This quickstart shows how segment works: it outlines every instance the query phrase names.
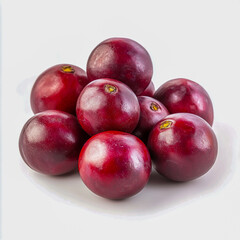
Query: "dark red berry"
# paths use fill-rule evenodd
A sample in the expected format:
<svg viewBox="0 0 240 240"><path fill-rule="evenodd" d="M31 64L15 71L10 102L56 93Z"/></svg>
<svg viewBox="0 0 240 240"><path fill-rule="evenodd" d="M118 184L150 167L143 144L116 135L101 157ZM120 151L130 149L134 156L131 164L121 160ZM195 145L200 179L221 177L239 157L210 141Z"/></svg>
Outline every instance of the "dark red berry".
<svg viewBox="0 0 240 240"><path fill-rule="evenodd" d="M123 82L127 85L138 95L142 93L146 88L149 84L151 80L153 72L153 68L152 63L150 56L146 50L138 43L130 39L124 38L111 38L102 42L94 49L89 57L87 65L87 73L89 80L93 80L103 78L109 78L116 79Z"/></svg>
<svg viewBox="0 0 240 240"><path fill-rule="evenodd" d="M75 116L61 111L53 110L48 110L38 114L29 119L24 126L21 132L19 142L19 147L21 155L26 164L34 170L41 173L51 175L58 175L67 173L73 170L77 167L78 159L80 151L83 145L88 138L87 134L82 130Z"/></svg>
<svg viewBox="0 0 240 240"><path fill-rule="evenodd" d="M170 115L163 119L154 127L149 136L148 145L152 159L158 172L169 179L177 181L188 181L199 177L206 173L213 165L216 159L218 148L217 139L210 125L203 119L196 115L188 113L179 113Z"/></svg>
<svg viewBox="0 0 240 240"><path fill-rule="evenodd" d="M47 110L59 110L74 114L76 109L76 102L78 97L84 86L88 84L88 80L85 71L78 67L73 65L65 64L61 64L51 67L42 73L37 79L32 89L31 96L31 106L34 113L41 112Z"/></svg>
<svg viewBox="0 0 240 240"><path fill-rule="evenodd" d="M148 135L152 129L161 119L165 117L169 114L168 111L163 104L158 101L157 100L150 97L144 96L139 96L138 99L140 107L140 118L137 126L133 133L134 135L138 137L145 142L147 142Z"/></svg>
<svg viewBox="0 0 240 240"><path fill-rule="evenodd" d="M82 180L91 191L100 196L111 199L123 199L132 196L141 191L148 181L151 170L151 161L149 153L143 142L133 135L127 133L115 131L106 131L98 134L90 138L83 147L79 157L79 170Z"/></svg>
<svg viewBox="0 0 240 240"><path fill-rule="evenodd" d="M154 95L156 99L163 103L170 113L177 113L184 112L196 114L204 119L211 125L213 124L214 113L213 112L213 106L210 98L208 94L204 88L197 83L193 81L187 79L181 78L177 78L179 79L174 79L167 82L158 88Z"/></svg>
<svg viewBox="0 0 240 240"><path fill-rule="evenodd" d="M131 133L134 130L138 123L140 115L140 109L138 101L136 96L128 86L123 83L116 80L110 79L100 79L94 81L90 83L84 88L79 97L77 103L76 108L77 116L78 120L82 127L89 135L93 135L104 131L111 130L115 130L127 132Z"/></svg>

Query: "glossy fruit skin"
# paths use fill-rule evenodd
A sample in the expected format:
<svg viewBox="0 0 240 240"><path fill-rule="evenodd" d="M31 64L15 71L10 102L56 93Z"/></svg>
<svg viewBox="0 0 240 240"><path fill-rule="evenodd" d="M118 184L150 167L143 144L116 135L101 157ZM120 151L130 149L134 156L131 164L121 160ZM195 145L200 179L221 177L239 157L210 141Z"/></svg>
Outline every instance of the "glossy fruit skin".
<svg viewBox="0 0 240 240"><path fill-rule="evenodd" d="M98 134L90 138L86 143L82 149L79 158L79 172L84 183L94 193L102 197L110 199L123 199L132 196L141 191L148 181L151 170L151 159L147 148L140 139L130 134L117 131L107 131Z"/></svg>
<svg viewBox="0 0 240 240"><path fill-rule="evenodd" d="M176 113L185 112L195 114L203 118L212 126L214 117L213 107L212 102L208 94L204 88L197 83L188 79L179 78L168 81L158 88L154 95L156 99L163 103L170 113Z"/></svg>
<svg viewBox="0 0 240 240"><path fill-rule="evenodd" d="M49 68L40 75L36 80L33 86L31 93L31 107L33 112L36 113L41 112L47 110L58 110L67 112L71 114L75 114L76 102L79 95L82 90L89 82L85 71L77 66L66 64L60 64Z"/></svg>
<svg viewBox="0 0 240 240"><path fill-rule="evenodd" d="M82 130L75 116L58 110L48 110L35 115L29 119L24 126L21 132L19 140L19 148L22 158L29 167L38 172L49 175L60 175L73 171L78 165L78 159L81 148L88 138L87 134Z"/></svg>
<svg viewBox="0 0 240 240"><path fill-rule="evenodd" d="M100 43L92 52L89 57L87 64L87 74L90 81L101 78L109 78L116 79L123 82L127 85L138 95L142 93L146 88L149 84L151 80L153 72L153 67L151 59L149 53L138 43L130 39L126 38L110 38Z"/></svg>
<svg viewBox="0 0 240 240"><path fill-rule="evenodd" d="M147 142L148 136L153 127L162 119L168 115L169 115L169 113L165 106L157 100L147 96L139 96L138 99L140 107L140 118L137 126L133 133L133 134L139 138L144 142Z"/></svg>
<svg viewBox="0 0 240 240"><path fill-rule="evenodd" d="M104 131L113 130L121 131L130 133L134 130L138 123L140 115L140 109L138 101L136 96L128 86L116 80L110 79L100 79L94 81L90 83L84 88L79 97L77 103L76 107L77 117L79 122L84 130L91 136Z"/></svg>
<svg viewBox="0 0 240 240"><path fill-rule="evenodd" d="M155 92L155 88L153 82L151 81L145 90L139 95L137 96L146 96L153 97Z"/></svg>
<svg viewBox="0 0 240 240"><path fill-rule="evenodd" d="M178 181L188 181L199 177L206 173L213 165L217 156L218 146L216 137L210 125L204 120L196 115L185 113L176 113L168 116L160 121L150 133L148 141L148 148L155 166L155 169L162 175L171 180Z"/></svg>

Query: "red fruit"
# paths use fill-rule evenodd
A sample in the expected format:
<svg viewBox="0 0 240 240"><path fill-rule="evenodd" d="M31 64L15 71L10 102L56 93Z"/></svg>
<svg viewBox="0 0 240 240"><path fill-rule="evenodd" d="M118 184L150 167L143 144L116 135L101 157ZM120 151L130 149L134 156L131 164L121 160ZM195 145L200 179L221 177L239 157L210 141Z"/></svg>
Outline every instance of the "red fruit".
<svg viewBox="0 0 240 240"><path fill-rule="evenodd" d="M124 38L111 38L102 42L94 49L89 57L87 65L87 73L89 80L93 80L103 78L109 78L116 79L123 82L127 85L138 95L142 93L149 84L151 80L153 72L153 68L152 63L150 56L146 50L138 43L130 39Z"/></svg>
<svg viewBox="0 0 240 240"><path fill-rule="evenodd" d="M218 146L216 137L210 125L204 120L196 115L185 113L178 113L167 116L159 122L150 133L148 141L148 147L156 169L160 174L174 181L188 181L199 177L206 173L214 164L217 154Z"/></svg>
<svg viewBox="0 0 240 240"><path fill-rule="evenodd" d="M161 119L165 117L169 114L168 111L163 104L158 101L157 100L150 97L144 96L139 96L138 99L140 107L140 118L137 126L133 133L134 135L138 137L145 142L147 141L148 135L149 133L152 129Z"/></svg>
<svg viewBox="0 0 240 240"><path fill-rule="evenodd" d="M150 83L144 91L145 92L143 92L139 95L137 96L146 96L153 97L155 92L155 88L153 82L151 81Z"/></svg>
<svg viewBox="0 0 240 240"><path fill-rule="evenodd" d="M151 170L151 161L149 153L146 147L141 140L131 134L115 131L108 131L97 134L88 140L82 149L79 158L79 172L83 181L91 191L100 196L111 199L121 199L132 196L141 191L148 181Z"/></svg>
<svg viewBox="0 0 240 240"><path fill-rule="evenodd" d="M24 126L21 132L19 140L19 149L22 157L26 164L34 170L41 173L51 175L57 175L64 174L73 170L77 167L78 159L80 151L88 136L81 128L77 120L74 116L67 113L55 110L47 110L49 111L42 112L29 119Z"/></svg>
<svg viewBox="0 0 240 240"><path fill-rule="evenodd" d="M211 125L213 124L214 113L213 112L213 106L210 98L208 94L202 86L197 83L187 79L181 78L177 78L179 79L174 79L167 82L160 86L156 92L155 91L154 97L158 100L163 103L170 113L177 113L184 112L196 114L204 119Z"/></svg>
<svg viewBox="0 0 240 240"><path fill-rule="evenodd" d="M77 116L78 120L82 127L89 135L93 135L104 131L111 130L115 130L127 132L132 132L137 125L140 115L140 109L138 101L136 96L129 87L122 83L116 80L110 79L100 79L94 81L90 83L84 88L79 97L77 103L76 108Z"/></svg>
<svg viewBox="0 0 240 240"><path fill-rule="evenodd" d="M32 89L31 96L31 106L34 113L36 113L47 110L59 110L67 112L75 115L76 102L79 95L85 85L89 82L86 75L85 71L78 67L73 65L65 64L59 64L48 69L41 74L37 79Z"/></svg>

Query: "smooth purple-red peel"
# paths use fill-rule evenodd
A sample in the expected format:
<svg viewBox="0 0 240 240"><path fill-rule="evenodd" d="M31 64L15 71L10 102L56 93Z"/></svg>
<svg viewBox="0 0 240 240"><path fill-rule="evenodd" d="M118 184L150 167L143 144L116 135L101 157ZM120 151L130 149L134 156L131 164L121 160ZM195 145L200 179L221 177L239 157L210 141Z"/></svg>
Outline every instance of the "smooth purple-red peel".
<svg viewBox="0 0 240 240"><path fill-rule="evenodd" d="M150 152L152 160L153 160L155 169L162 175L171 180L178 181L188 181L199 177L208 172L213 165L216 159L218 150L218 146L216 137L210 125L202 118L196 115L188 113L177 113L168 116L160 121L153 129L149 135L148 144L148 148Z"/></svg>
<svg viewBox="0 0 240 240"><path fill-rule="evenodd" d="M33 86L31 93L31 107L34 113L41 112L47 110L58 110L67 112L75 115L76 105L77 98L84 87L86 85L89 83L85 71L78 67L73 65L67 64L60 64L49 68L40 75L37 79Z"/></svg>
<svg viewBox="0 0 240 240"><path fill-rule="evenodd" d="M153 82L151 81L145 90L139 95L137 96L146 96L153 97L155 92L155 88Z"/></svg>
<svg viewBox="0 0 240 240"><path fill-rule="evenodd" d="M142 141L147 142L148 136L153 127L163 118L167 116L169 113L168 111L162 103L153 98L145 96L139 96L138 99L140 107L140 118L138 124L133 133L135 136L139 137Z"/></svg>
<svg viewBox="0 0 240 240"><path fill-rule="evenodd" d="M138 123L140 115L140 109L138 101L136 96L133 92L128 86L121 82L116 80L110 79L99 79L90 83L84 88L79 97L77 102L76 109L77 117L79 122L84 130L91 136L104 131L113 130L121 131L130 133L134 130Z"/></svg>
<svg viewBox="0 0 240 240"><path fill-rule="evenodd" d="M123 199L134 195L141 191L148 181L151 170L151 159L147 148L141 140L130 134L117 131L106 131L98 134L90 138L82 148L79 158L79 172L84 183L94 193L102 197L110 199Z"/></svg>
<svg viewBox="0 0 240 240"><path fill-rule="evenodd" d="M29 119L24 126L21 132L19 140L19 149L22 157L26 164L34 170L41 173L49 175L61 175L72 171L77 167L78 159L81 148L88 138L87 134L82 130L75 116L61 111L53 110L48 110L38 114Z"/></svg>
<svg viewBox="0 0 240 240"><path fill-rule="evenodd" d="M182 78L178 78L166 82L157 89L154 95L154 98L160 101L167 108L170 113L179 113L183 112L190 113L200 116L204 119L212 126L214 117L213 107L212 102L208 94L204 88L197 83L193 81L186 79Z"/></svg>
<svg viewBox="0 0 240 240"><path fill-rule="evenodd" d="M130 39L126 38L110 38L100 43L92 52L89 57L87 64L87 74L90 81L102 78L109 78L116 79L123 82L127 85L138 95L142 93L146 88L149 84L151 80L153 72L153 67L151 59L149 54L143 46L136 42Z"/></svg>

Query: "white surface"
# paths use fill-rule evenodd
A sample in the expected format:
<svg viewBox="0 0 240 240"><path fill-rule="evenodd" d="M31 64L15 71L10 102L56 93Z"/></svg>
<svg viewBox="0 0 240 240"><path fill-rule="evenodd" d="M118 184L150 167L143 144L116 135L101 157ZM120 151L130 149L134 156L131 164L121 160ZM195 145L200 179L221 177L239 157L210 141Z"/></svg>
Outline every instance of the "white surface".
<svg viewBox="0 0 240 240"><path fill-rule="evenodd" d="M186 240L211 239L240 239L240 198L239 149L240 117L238 105L240 101L239 87L240 77L240 0L213 1L206 0L198 1L175 0L169 1L144 1L128 0L117 1L63 1L43 0L39 1L23 0L2 0L2 84L1 88L2 148L2 236L4 240L27 239L71 239L115 239L182 239ZM72 63L84 68L90 51L101 41L111 36L120 36L129 37L141 43L151 54L154 66L154 76L153 81L156 87L167 80L178 77L185 77L196 81L205 87L212 98L215 110L215 122L214 127L219 143L219 154L216 163L211 171L200 179L182 184L165 182L157 175L153 174L147 187L140 194L124 201L109 201L96 196L86 189L78 175L59 177L48 177L35 173L23 164L18 151L18 137L23 124L32 114L30 110L29 95L32 83L32 77L39 74L48 67L58 63Z"/></svg>

